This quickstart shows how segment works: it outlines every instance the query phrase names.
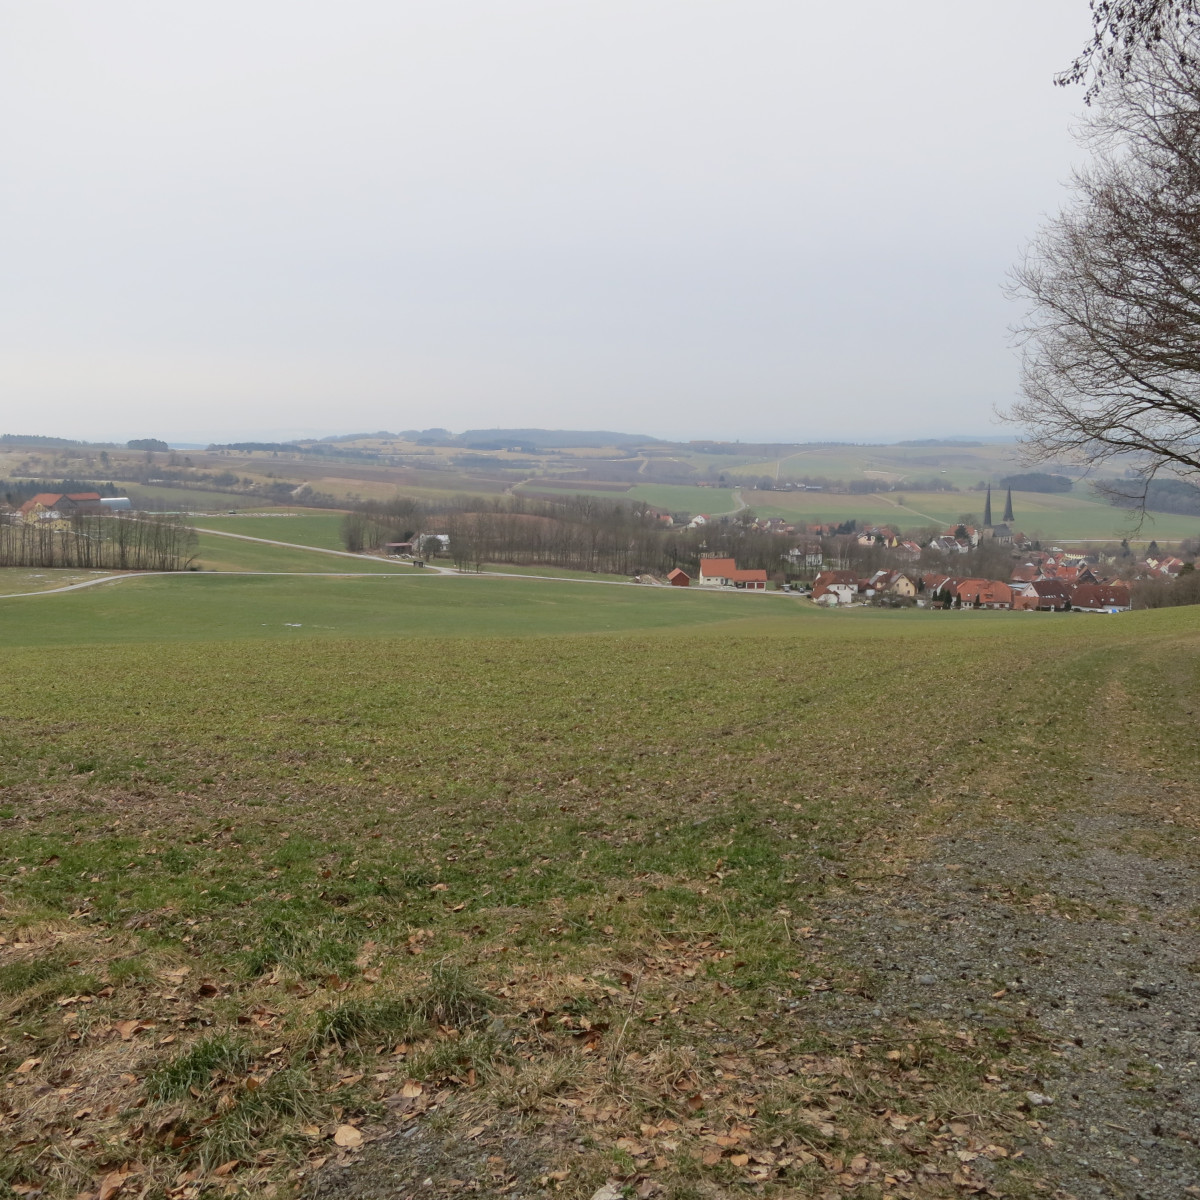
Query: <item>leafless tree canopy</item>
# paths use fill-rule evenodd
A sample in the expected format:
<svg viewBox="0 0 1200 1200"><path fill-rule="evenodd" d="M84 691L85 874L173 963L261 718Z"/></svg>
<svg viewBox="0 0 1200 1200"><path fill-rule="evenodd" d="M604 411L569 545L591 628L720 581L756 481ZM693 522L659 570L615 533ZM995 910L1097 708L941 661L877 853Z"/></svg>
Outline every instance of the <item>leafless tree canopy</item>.
<svg viewBox="0 0 1200 1200"><path fill-rule="evenodd" d="M1076 175L1073 202L1041 231L1013 273L1012 294L1028 304L1028 316L1016 333L1023 348L1023 398L1007 415L1028 427L1031 457L1098 460L1135 453L1145 483L1163 468L1200 469L1200 75L1194 35L1176 31L1132 53L1127 71L1103 90L1082 136L1095 153L1094 164Z"/></svg>
<svg viewBox="0 0 1200 1200"><path fill-rule="evenodd" d="M1139 50L1154 46L1177 31L1190 32L1195 30L1200 9L1197 0L1089 0L1092 19L1092 36L1082 52L1054 81L1060 86L1087 82L1086 102L1090 104L1109 79L1125 80L1132 68L1135 55Z"/></svg>

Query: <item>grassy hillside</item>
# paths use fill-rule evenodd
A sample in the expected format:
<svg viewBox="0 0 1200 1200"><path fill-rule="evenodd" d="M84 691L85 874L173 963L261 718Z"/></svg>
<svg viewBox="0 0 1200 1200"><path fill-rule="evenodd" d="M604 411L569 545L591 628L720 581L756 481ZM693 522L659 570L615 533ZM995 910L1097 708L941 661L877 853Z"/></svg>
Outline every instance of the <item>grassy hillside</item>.
<svg viewBox="0 0 1200 1200"><path fill-rule="evenodd" d="M1 1067L8 1081L0 1179L61 1198L96 1189L131 1163L149 1195L200 1183L254 1196L292 1194L306 1172L399 1124L416 1134L393 1149L448 1135L443 1157L424 1160L440 1197L476 1146L485 1193L497 1162L568 1200L585 1200L608 1178L651 1181L667 1196L818 1194L854 1184L862 1195L947 1196L988 1187L1012 1197L1052 1190L1061 1156L1046 1156L1023 1094L1055 1064L1039 1021L981 961L971 1022L922 1004L882 1013L877 970L848 954L856 917L944 831L1095 808L1090 781L1105 762L1173 789L1175 856L1194 854L1193 702L1200 664L1200 625L1187 610L1100 618L962 620L778 616L721 626L757 600L574 585L440 579L263 581L192 577L130 584L73 596L4 603L2 667L14 693L55 699L12 712L0 730L5 941L0 947ZM321 614L354 625L288 641L269 621ZM598 629L608 622L642 631L513 639L516 630ZM47 656L57 628L97 643ZM182 611L199 642L179 641ZM666 612L670 632L646 632Z"/></svg>

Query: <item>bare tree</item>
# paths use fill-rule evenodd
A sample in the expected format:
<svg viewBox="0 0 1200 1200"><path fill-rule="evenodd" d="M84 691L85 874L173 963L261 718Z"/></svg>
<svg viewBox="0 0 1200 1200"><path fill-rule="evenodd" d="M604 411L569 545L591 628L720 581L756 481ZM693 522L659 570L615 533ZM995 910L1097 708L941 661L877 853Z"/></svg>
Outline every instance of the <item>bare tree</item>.
<svg viewBox="0 0 1200 1200"><path fill-rule="evenodd" d="M1144 501L1147 484L1164 468L1200 470L1200 54L1200 38L1176 31L1134 50L1121 77L1109 81L1080 136L1096 153L1093 165L1075 174L1073 202L1043 228L1014 272L1011 293L1030 307L1016 337L1023 346L1023 398L1005 415L1028 426L1029 458L1102 460L1132 454Z"/></svg>
<svg viewBox="0 0 1200 1200"><path fill-rule="evenodd" d="M1068 68L1054 79L1058 86L1086 83L1085 101L1090 104L1111 79L1124 80L1130 74L1135 56L1141 49L1153 46L1176 31L1190 32L1196 28L1198 12L1197 0L1089 0L1092 20L1092 35L1085 47Z"/></svg>

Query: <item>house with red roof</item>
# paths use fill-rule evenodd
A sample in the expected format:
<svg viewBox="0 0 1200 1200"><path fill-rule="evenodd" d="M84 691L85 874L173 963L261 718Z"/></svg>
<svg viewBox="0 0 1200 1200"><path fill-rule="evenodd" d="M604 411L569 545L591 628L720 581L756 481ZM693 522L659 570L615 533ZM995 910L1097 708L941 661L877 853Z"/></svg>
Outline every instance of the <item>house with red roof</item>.
<svg viewBox="0 0 1200 1200"><path fill-rule="evenodd" d="M1009 585L999 581L983 579L967 579L959 582L956 590L960 607L966 608L1009 609L1013 607L1013 590Z"/></svg>
<svg viewBox="0 0 1200 1200"><path fill-rule="evenodd" d="M1019 589L1014 596L1012 606L1015 610L1038 611L1066 611L1072 603L1070 587L1058 580L1044 579L1030 582Z"/></svg>
<svg viewBox="0 0 1200 1200"><path fill-rule="evenodd" d="M827 570L819 572L815 579L812 591L812 601L825 605L850 604L859 593L859 581L854 571L842 570Z"/></svg>
<svg viewBox="0 0 1200 1200"><path fill-rule="evenodd" d="M746 590L766 590L767 582L767 572L761 569L745 570L738 568L734 558L701 558L698 582L700 586L720 587L729 586Z"/></svg>

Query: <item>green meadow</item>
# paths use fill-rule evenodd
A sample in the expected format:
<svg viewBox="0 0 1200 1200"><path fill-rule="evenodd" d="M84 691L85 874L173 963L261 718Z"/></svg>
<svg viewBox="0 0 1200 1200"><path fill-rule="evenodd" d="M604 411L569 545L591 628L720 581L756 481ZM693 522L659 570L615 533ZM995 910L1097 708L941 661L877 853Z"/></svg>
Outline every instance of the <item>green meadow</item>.
<svg viewBox="0 0 1200 1200"><path fill-rule="evenodd" d="M198 642L224 639L429 637L452 639L486 636L535 636L613 631L687 629L756 618L765 613L787 622L828 620L829 614L817 612L790 597L715 594L623 584L510 579L471 575L440 575L409 568L374 578L346 576L229 576L187 573L129 579L61 595L7 598L0 603L0 645L76 645L154 642Z"/></svg>
<svg viewBox="0 0 1200 1200"><path fill-rule="evenodd" d="M666 484L634 484L624 491L590 489L583 483L578 487L542 488L544 495L562 496L579 495L618 501L641 501L668 512L686 512L690 514L721 514L731 512L736 508L731 487L706 487ZM513 489L538 493L537 484Z"/></svg>
<svg viewBox="0 0 1200 1200"><path fill-rule="evenodd" d="M513 1144L546 1146L553 1166L528 1180L530 1194L587 1200L611 1178L677 1200L748 1194L775 1200L853 1188L862 1196L1050 1195L1054 1178L1023 1149L1039 1143L1022 1098L1052 1058L1045 1030L980 965L980 1019L965 1030L937 1007L878 1016L874 971L846 953L843 923L923 858L943 832L1094 810L1093 778L1145 779L1171 791L1173 855L1191 854L1181 834L1196 824L1193 702L1200 679L1200 616L1186 608L1101 618L1071 614L820 612L794 599L577 582L410 573L370 578L199 574L146 577L59 595L0 600L0 665L14 697L0 726L0 1078L0 1195L300 1196L317 1173L398 1128L438 1131L497 1155Z"/></svg>
<svg viewBox="0 0 1200 1200"><path fill-rule="evenodd" d="M412 569L384 559L365 556L352 558L344 555L325 553L320 548L309 549L302 545L272 545L239 537L199 532L194 566L201 570L213 571L348 572L384 573L405 572ZM277 537L272 540L285 541L289 539ZM246 537L258 537L256 533Z"/></svg>
<svg viewBox="0 0 1200 1200"><path fill-rule="evenodd" d="M335 550L344 549L340 534L344 513L340 511L298 509L289 511L281 509L278 515L249 514L235 517L224 516L196 518L193 523L208 529L247 536Z"/></svg>

